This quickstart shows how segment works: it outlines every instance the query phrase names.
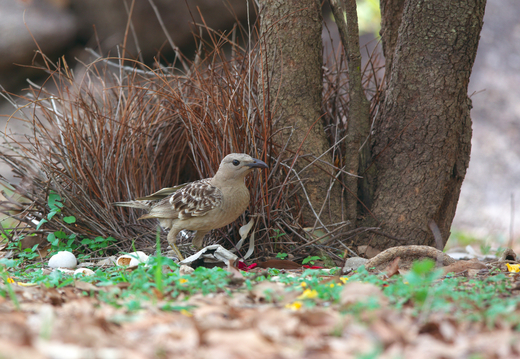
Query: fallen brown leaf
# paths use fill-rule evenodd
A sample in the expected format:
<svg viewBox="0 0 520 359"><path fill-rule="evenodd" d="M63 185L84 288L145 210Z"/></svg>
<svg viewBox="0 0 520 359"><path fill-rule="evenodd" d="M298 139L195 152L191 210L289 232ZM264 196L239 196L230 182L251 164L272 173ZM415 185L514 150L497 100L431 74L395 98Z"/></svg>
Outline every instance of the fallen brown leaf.
<svg viewBox="0 0 520 359"><path fill-rule="evenodd" d="M274 308L270 308L262 312L262 314L257 316L257 320L256 325L260 333L271 341L280 342L287 338L287 336L294 335L300 324L300 319L292 313Z"/></svg>
<svg viewBox="0 0 520 359"><path fill-rule="evenodd" d="M93 284L86 282L78 280L75 280L74 282L74 286L78 289L83 290L88 292L93 291L103 291L105 287L100 287L96 286Z"/></svg>
<svg viewBox="0 0 520 359"><path fill-rule="evenodd" d="M276 358L278 351L271 341L266 340L258 331L251 329L246 329L244 330L213 330L207 333L205 341L207 347L202 350L202 357L211 358L234 359L242 358L255 359Z"/></svg>
<svg viewBox="0 0 520 359"><path fill-rule="evenodd" d="M400 257L396 257L387 267L384 271L385 273L385 277L388 278L392 277L392 276L400 274L399 269L399 265Z"/></svg>
<svg viewBox="0 0 520 359"><path fill-rule="evenodd" d="M443 267L444 274L447 274L451 272L455 273L455 274L463 272L470 269L476 269L478 270L487 268L487 266L476 259L471 259L473 260L461 260L447 266Z"/></svg>
<svg viewBox="0 0 520 359"><path fill-rule="evenodd" d="M243 275L239 269L234 265L235 261L233 260L229 260L227 264L227 270L231 275L231 279L229 283L231 285L239 285L243 284L245 280Z"/></svg>
<svg viewBox="0 0 520 359"><path fill-rule="evenodd" d="M383 294L381 289L373 284L357 282L350 282L343 286L340 298L340 302L342 306L348 306L354 304L358 302L365 302L372 298L376 298L380 304L385 304L388 300Z"/></svg>
<svg viewBox="0 0 520 359"><path fill-rule="evenodd" d="M285 291L285 287L277 283L272 282L264 281L253 287L250 293L251 298L257 303L263 304L267 303L271 303L284 304L289 302L295 300L300 293L295 291L289 292Z"/></svg>
<svg viewBox="0 0 520 359"><path fill-rule="evenodd" d="M288 260L274 259L270 259L263 262L258 263L258 267L262 268L289 269L301 269L302 265L295 262Z"/></svg>

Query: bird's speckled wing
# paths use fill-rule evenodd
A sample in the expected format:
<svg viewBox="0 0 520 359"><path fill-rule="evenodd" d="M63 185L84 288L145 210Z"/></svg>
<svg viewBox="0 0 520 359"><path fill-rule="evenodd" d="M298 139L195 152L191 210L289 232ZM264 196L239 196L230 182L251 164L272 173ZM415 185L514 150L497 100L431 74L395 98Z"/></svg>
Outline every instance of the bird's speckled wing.
<svg viewBox="0 0 520 359"><path fill-rule="evenodd" d="M164 188L150 195L142 197L135 199L138 201L148 201L159 200L169 196L180 189L186 186L188 184L183 184L172 187Z"/></svg>
<svg viewBox="0 0 520 359"><path fill-rule="evenodd" d="M178 211L180 220L196 216L203 216L211 210L221 205L223 197L222 192L218 188L211 185L210 183L210 179L206 179L194 182L193 182L175 193L170 197L169 201L174 210Z"/></svg>
<svg viewBox="0 0 520 359"><path fill-rule="evenodd" d="M221 190L210 184L210 179L202 179L188 184L175 192L170 196L160 201L151 209L149 214L143 216L140 218L174 218L187 219L193 217L203 216L213 209L220 206L222 203L223 196Z"/></svg>

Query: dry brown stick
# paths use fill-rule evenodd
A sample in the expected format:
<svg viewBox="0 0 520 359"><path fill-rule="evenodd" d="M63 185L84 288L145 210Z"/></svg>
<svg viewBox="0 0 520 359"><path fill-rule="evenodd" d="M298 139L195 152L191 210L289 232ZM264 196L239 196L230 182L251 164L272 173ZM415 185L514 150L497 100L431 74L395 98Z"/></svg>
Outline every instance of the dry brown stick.
<svg viewBox="0 0 520 359"><path fill-rule="evenodd" d="M159 11L153 0L148 0L151 6L152 7L163 32L167 39L171 47L174 51L176 56L175 59L180 61L186 73L189 73L190 70L183 58L179 48L176 46L167 29L163 21Z"/></svg>

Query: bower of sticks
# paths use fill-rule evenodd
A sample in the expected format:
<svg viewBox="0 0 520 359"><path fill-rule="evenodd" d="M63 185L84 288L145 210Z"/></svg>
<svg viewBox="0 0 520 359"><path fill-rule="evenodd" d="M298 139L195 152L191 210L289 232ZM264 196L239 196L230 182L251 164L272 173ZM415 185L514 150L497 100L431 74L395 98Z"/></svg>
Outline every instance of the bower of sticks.
<svg viewBox="0 0 520 359"><path fill-rule="evenodd" d="M151 67L129 58L102 57L90 50L91 62L71 69L64 60L54 64L40 52L35 64L49 75L42 87L32 84L22 97L3 92L2 96L13 104L13 114L8 121L23 121L30 129L30 135L20 136L14 133L4 133L0 159L9 164L15 179L2 176L2 197L0 211L10 219L11 225L1 229L5 236L13 240L23 234L45 243L48 234L58 230L76 234L76 238L113 237L116 241L112 248L114 252L153 248L156 244L157 220L137 220L142 212L131 209L111 206L113 202L129 200L152 193L162 188L213 176L222 158L232 152L243 152L265 161L271 169L247 178L251 194L250 208L232 225L213 231L206 239L205 245L216 243L232 249L240 238L238 228L254 218L254 257L265 257L283 252L303 257L321 250L341 263L342 243L319 244L307 234L300 216L302 203L294 200L294 193L304 185L290 167L293 157L285 153L285 144L273 141L273 124L278 115L266 106L259 93L259 85L265 81L261 69L261 52L255 42L232 41L236 36L233 32L229 37L214 35L209 42L199 38L198 50L192 61L178 52L174 62L167 65L158 62ZM344 57L328 58L324 76L323 112L328 133L337 133L344 124L338 120L348 101ZM62 215L48 220L50 193L58 193L63 202ZM365 73L365 83L369 84L378 68L376 59L371 59L370 73ZM191 236L187 232L179 242L188 245ZM77 221L71 225L62 219L73 215ZM161 239L165 249L167 232L162 232ZM366 90L376 100L377 92Z"/></svg>

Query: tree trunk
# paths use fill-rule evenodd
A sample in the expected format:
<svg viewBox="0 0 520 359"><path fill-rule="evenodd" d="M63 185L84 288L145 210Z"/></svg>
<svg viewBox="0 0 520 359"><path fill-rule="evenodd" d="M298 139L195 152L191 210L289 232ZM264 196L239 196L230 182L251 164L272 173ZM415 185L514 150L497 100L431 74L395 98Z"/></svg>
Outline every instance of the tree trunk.
<svg viewBox="0 0 520 359"><path fill-rule="evenodd" d="M316 0L264 0L260 2L261 38L261 45L263 69L259 87L263 89L261 100L265 109L264 118L272 117L274 142L279 145L278 152L287 144L285 151L281 156L287 166L291 166L295 158L294 169L298 174L301 185L306 187L298 192L300 204L305 204L302 213L304 226L325 226L342 221L342 194L338 184L331 185L335 172L327 163L334 163L329 152L302 172L313 160L327 151L329 147L321 119L322 85L322 42L321 38L322 20L320 2Z"/></svg>
<svg viewBox="0 0 520 359"><path fill-rule="evenodd" d="M352 174L358 175L366 169L370 158L370 148L367 142L370 132L370 103L366 97L362 82L361 59L359 40L358 18L355 0L330 0L331 7L347 59L349 79L349 94L347 135L345 147L348 155L345 160L347 171ZM365 205L370 206L370 199L366 187L367 183L363 177L346 176L345 181L346 187L350 190L346 206L346 212L348 217L353 223L357 223L358 211L363 211L363 207L359 206L358 199L365 202ZM343 15L346 14L346 22Z"/></svg>
<svg viewBox="0 0 520 359"><path fill-rule="evenodd" d="M448 239L461 187L469 162L471 143L471 121L470 116L471 102L467 95L468 84L478 45L479 36L483 21L486 0L472 0L465 2L437 0L381 0L382 18L382 36L387 68L386 76L387 84L384 100L380 108L373 137L372 157L376 175L373 181L375 187L372 211L383 231L392 236L403 238L410 244L434 245L434 239L428 225L429 221L434 220L440 229L444 245ZM379 236L374 238L366 238L379 249L396 245L394 241ZM399 13L402 6L402 20Z"/></svg>
<svg viewBox="0 0 520 359"><path fill-rule="evenodd" d="M398 32L402 19L405 0L380 0L381 22L381 28L380 33L382 41L383 52L385 59L385 73L389 76L391 72L393 56L394 54L398 36Z"/></svg>

